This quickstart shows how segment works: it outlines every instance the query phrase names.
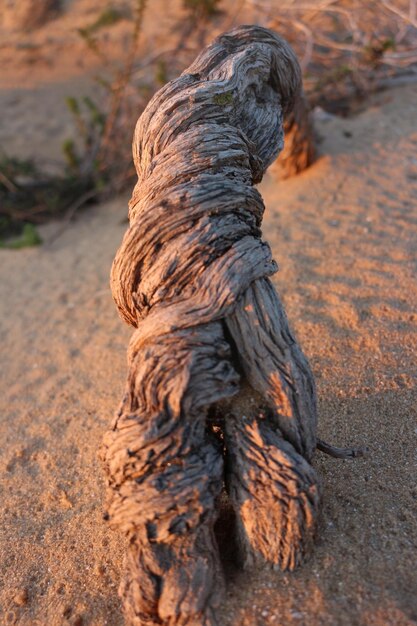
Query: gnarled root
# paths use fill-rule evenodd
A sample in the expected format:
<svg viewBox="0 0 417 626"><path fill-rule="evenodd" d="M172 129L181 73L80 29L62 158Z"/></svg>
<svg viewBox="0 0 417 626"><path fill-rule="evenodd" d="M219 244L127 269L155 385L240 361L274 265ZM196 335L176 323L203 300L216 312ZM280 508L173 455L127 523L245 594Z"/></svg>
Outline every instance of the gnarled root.
<svg viewBox="0 0 417 626"><path fill-rule="evenodd" d="M102 452L110 489L108 516L111 524L126 533L130 541L124 580L120 588L129 625L207 626L215 624L215 607L223 591L218 550L213 534L218 499L223 483L223 443L229 450L228 484L240 523L246 561L261 559L291 569L301 558L312 537L318 504L317 480L309 462L316 447L316 409L314 384L308 364L291 333L278 298L268 277L277 270L269 246L260 238L264 204L255 187L282 147L282 122L300 90L300 69L291 48L274 33L258 26L243 26L216 39L178 79L167 84L150 102L137 124L134 142L134 159L139 178L130 203L130 225L113 264L111 283L113 295L123 318L136 329L130 344L127 393L112 429L105 438ZM209 412L223 404L225 408L224 442L211 437L206 423ZM244 420L238 408L247 387L259 395L261 412L247 413Z"/></svg>
<svg viewBox="0 0 417 626"><path fill-rule="evenodd" d="M178 537L167 542L153 542L133 537L124 561L125 574L120 586L119 592L124 601L124 611L127 623L133 626L154 626L163 624L169 626L213 626L217 624L215 610L220 604L224 590L224 582L218 559L218 551L212 528L214 519L210 519L200 526L196 532Z"/></svg>
<svg viewBox="0 0 417 626"><path fill-rule="evenodd" d="M250 564L265 561L274 566L291 570L300 562L310 546L315 533L320 501L320 490L318 478L310 463L316 444L316 402L314 380L307 362L291 333L282 305L269 279L264 277L254 282L239 300L233 314L225 320L231 335L246 382L238 396L232 399L225 422L226 444L228 459L226 472L229 492L237 517L243 564Z"/></svg>
<svg viewBox="0 0 417 626"><path fill-rule="evenodd" d="M169 438L162 436L161 445L147 445L146 439L153 436L158 427L156 416L135 441L135 448L130 452L134 461L133 473L119 487L117 499L113 498L108 513L111 523L124 529L131 540L125 562L125 573L119 591L123 601L127 623L136 626L159 624L186 626L211 626L215 623L213 611L222 597L224 586L213 528L217 515L215 502L220 493L222 484L223 458L216 446L203 440L192 442L187 451L179 452L175 445L170 445ZM187 430L192 430L191 424L169 424L173 429L169 435L187 442ZM121 430L129 427L123 419L118 425ZM133 416L128 414L127 419L132 422ZM115 438L121 433L114 431Z"/></svg>
<svg viewBox="0 0 417 626"><path fill-rule="evenodd" d="M222 324L214 322L197 328L161 336L155 342L140 344L141 338L134 335L130 352L130 371L128 391L112 429L105 436L102 453L112 490L107 513L110 523L125 532L130 539L124 578L120 588L128 625L159 624L182 626L207 626L215 624L214 609L221 599L224 587L213 527L217 517L217 501L223 485L223 455L217 441L206 432L206 406L237 393L238 376L230 362L230 348L224 339Z"/></svg>
<svg viewBox="0 0 417 626"><path fill-rule="evenodd" d="M293 110L289 113L284 122L284 133L285 139L284 148L279 157L271 167L271 173L281 179L285 179L294 176L308 168L314 161L316 157L313 120L308 103L303 93L301 92L295 103Z"/></svg>
<svg viewBox="0 0 417 626"><path fill-rule="evenodd" d="M303 457L296 452L293 446L282 438L281 434L272 427L266 415L261 413L258 418L239 415L230 416L226 423L226 444L228 452L227 474L228 478L228 491L236 513L240 556L243 566L267 563L276 568L292 570L298 565L311 547L315 532L320 498L318 481L315 471Z"/></svg>

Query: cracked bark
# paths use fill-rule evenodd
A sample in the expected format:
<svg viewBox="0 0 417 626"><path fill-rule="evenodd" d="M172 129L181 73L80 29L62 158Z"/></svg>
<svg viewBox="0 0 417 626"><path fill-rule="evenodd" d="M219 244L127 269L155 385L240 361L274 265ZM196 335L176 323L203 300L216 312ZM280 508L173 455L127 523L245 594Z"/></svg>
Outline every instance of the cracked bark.
<svg viewBox="0 0 417 626"><path fill-rule="evenodd" d="M130 538L120 592L128 625L210 626L217 624L215 611L225 589L214 529L224 482L235 511L242 565L261 563L292 570L302 559L313 539L319 505L319 482L310 462L316 446L316 399L312 373L289 328L283 308L269 279L277 269L268 244L260 239L264 203L255 185L283 147L283 118L300 94L300 69L289 45L272 31L256 26L243 26L216 39L179 78L167 84L155 95L138 121L132 146L138 179L129 207L130 226L113 263L111 282L113 295L122 317L135 328L128 351L129 370L126 393L101 450L110 489L105 518Z"/></svg>

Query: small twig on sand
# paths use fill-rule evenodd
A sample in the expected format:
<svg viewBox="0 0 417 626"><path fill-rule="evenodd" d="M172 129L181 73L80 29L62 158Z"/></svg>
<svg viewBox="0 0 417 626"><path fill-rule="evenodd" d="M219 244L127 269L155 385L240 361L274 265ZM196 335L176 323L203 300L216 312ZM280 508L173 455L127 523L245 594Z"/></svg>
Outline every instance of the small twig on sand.
<svg viewBox="0 0 417 626"><path fill-rule="evenodd" d="M320 439L317 439L317 449L326 454L335 458L344 459L362 457L367 456L370 449L366 447L352 448L339 448L327 443Z"/></svg>
<svg viewBox="0 0 417 626"><path fill-rule="evenodd" d="M0 181L10 192L14 192L18 191L16 186L5 174L0 171Z"/></svg>

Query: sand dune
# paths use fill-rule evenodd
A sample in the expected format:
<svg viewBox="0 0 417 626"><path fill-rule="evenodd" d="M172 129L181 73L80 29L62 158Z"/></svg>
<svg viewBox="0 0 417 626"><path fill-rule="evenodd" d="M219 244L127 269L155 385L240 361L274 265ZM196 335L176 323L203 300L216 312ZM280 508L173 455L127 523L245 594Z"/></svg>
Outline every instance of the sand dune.
<svg viewBox="0 0 417 626"><path fill-rule="evenodd" d="M264 231L281 269L274 279L301 344L310 359L317 380L320 403L319 436L340 445L366 444L372 449L369 458L342 462L318 455L316 464L323 478L325 493L322 532L314 553L306 565L293 574L259 571L243 575L230 569L229 597L221 612L225 626L356 626L408 626L417 623L417 576L413 561L417 544L415 502L417 494L413 458L416 436L416 330L417 130L415 123L416 86L379 94L358 117L347 120L327 118L318 122L323 156L309 171L282 184L268 176L261 187L267 206ZM117 594L122 544L102 521L103 475L95 454L120 398L125 377L125 351L131 331L119 320L108 289L109 266L125 229L126 197L82 213L54 242L48 243L59 226L51 223L40 230L46 243L41 248L0 252L1 422L1 599L0 620L3 624L97 626L123 624Z"/></svg>

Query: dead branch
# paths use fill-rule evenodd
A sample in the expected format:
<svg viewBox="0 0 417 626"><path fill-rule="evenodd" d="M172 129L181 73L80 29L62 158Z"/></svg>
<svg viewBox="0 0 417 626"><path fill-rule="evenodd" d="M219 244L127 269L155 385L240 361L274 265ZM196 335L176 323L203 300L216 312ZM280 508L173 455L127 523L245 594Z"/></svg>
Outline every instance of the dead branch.
<svg viewBox="0 0 417 626"><path fill-rule="evenodd" d="M283 116L291 111L300 89L300 68L292 51L283 39L265 28L251 26L237 28L213 41L179 78L167 84L152 99L137 123L132 150L139 179L130 202L130 225L113 264L111 280L112 293L123 319L136 328L128 352L129 369L126 393L101 452L110 486L106 518L130 538L120 592L128 625L218 625L215 610L222 598L224 583L213 527L218 513L218 501L224 481L235 511L242 564L263 563L292 570L308 551L314 535L320 499L318 477L310 464L316 445L316 394L310 367L289 328L285 313L269 278L277 269L268 245L260 239L264 203L255 186L283 146Z"/></svg>
<svg viewBox="0 0 417 626"><path fill-rule="evenodd" d="M316 153L315 146L313 121L307 100L301 91L290 114L286 117L284 125L284 135L285 141L283 150L271 168L274 175L281 179L285 179L298 174L306 169L314 162Z"/></svg>

